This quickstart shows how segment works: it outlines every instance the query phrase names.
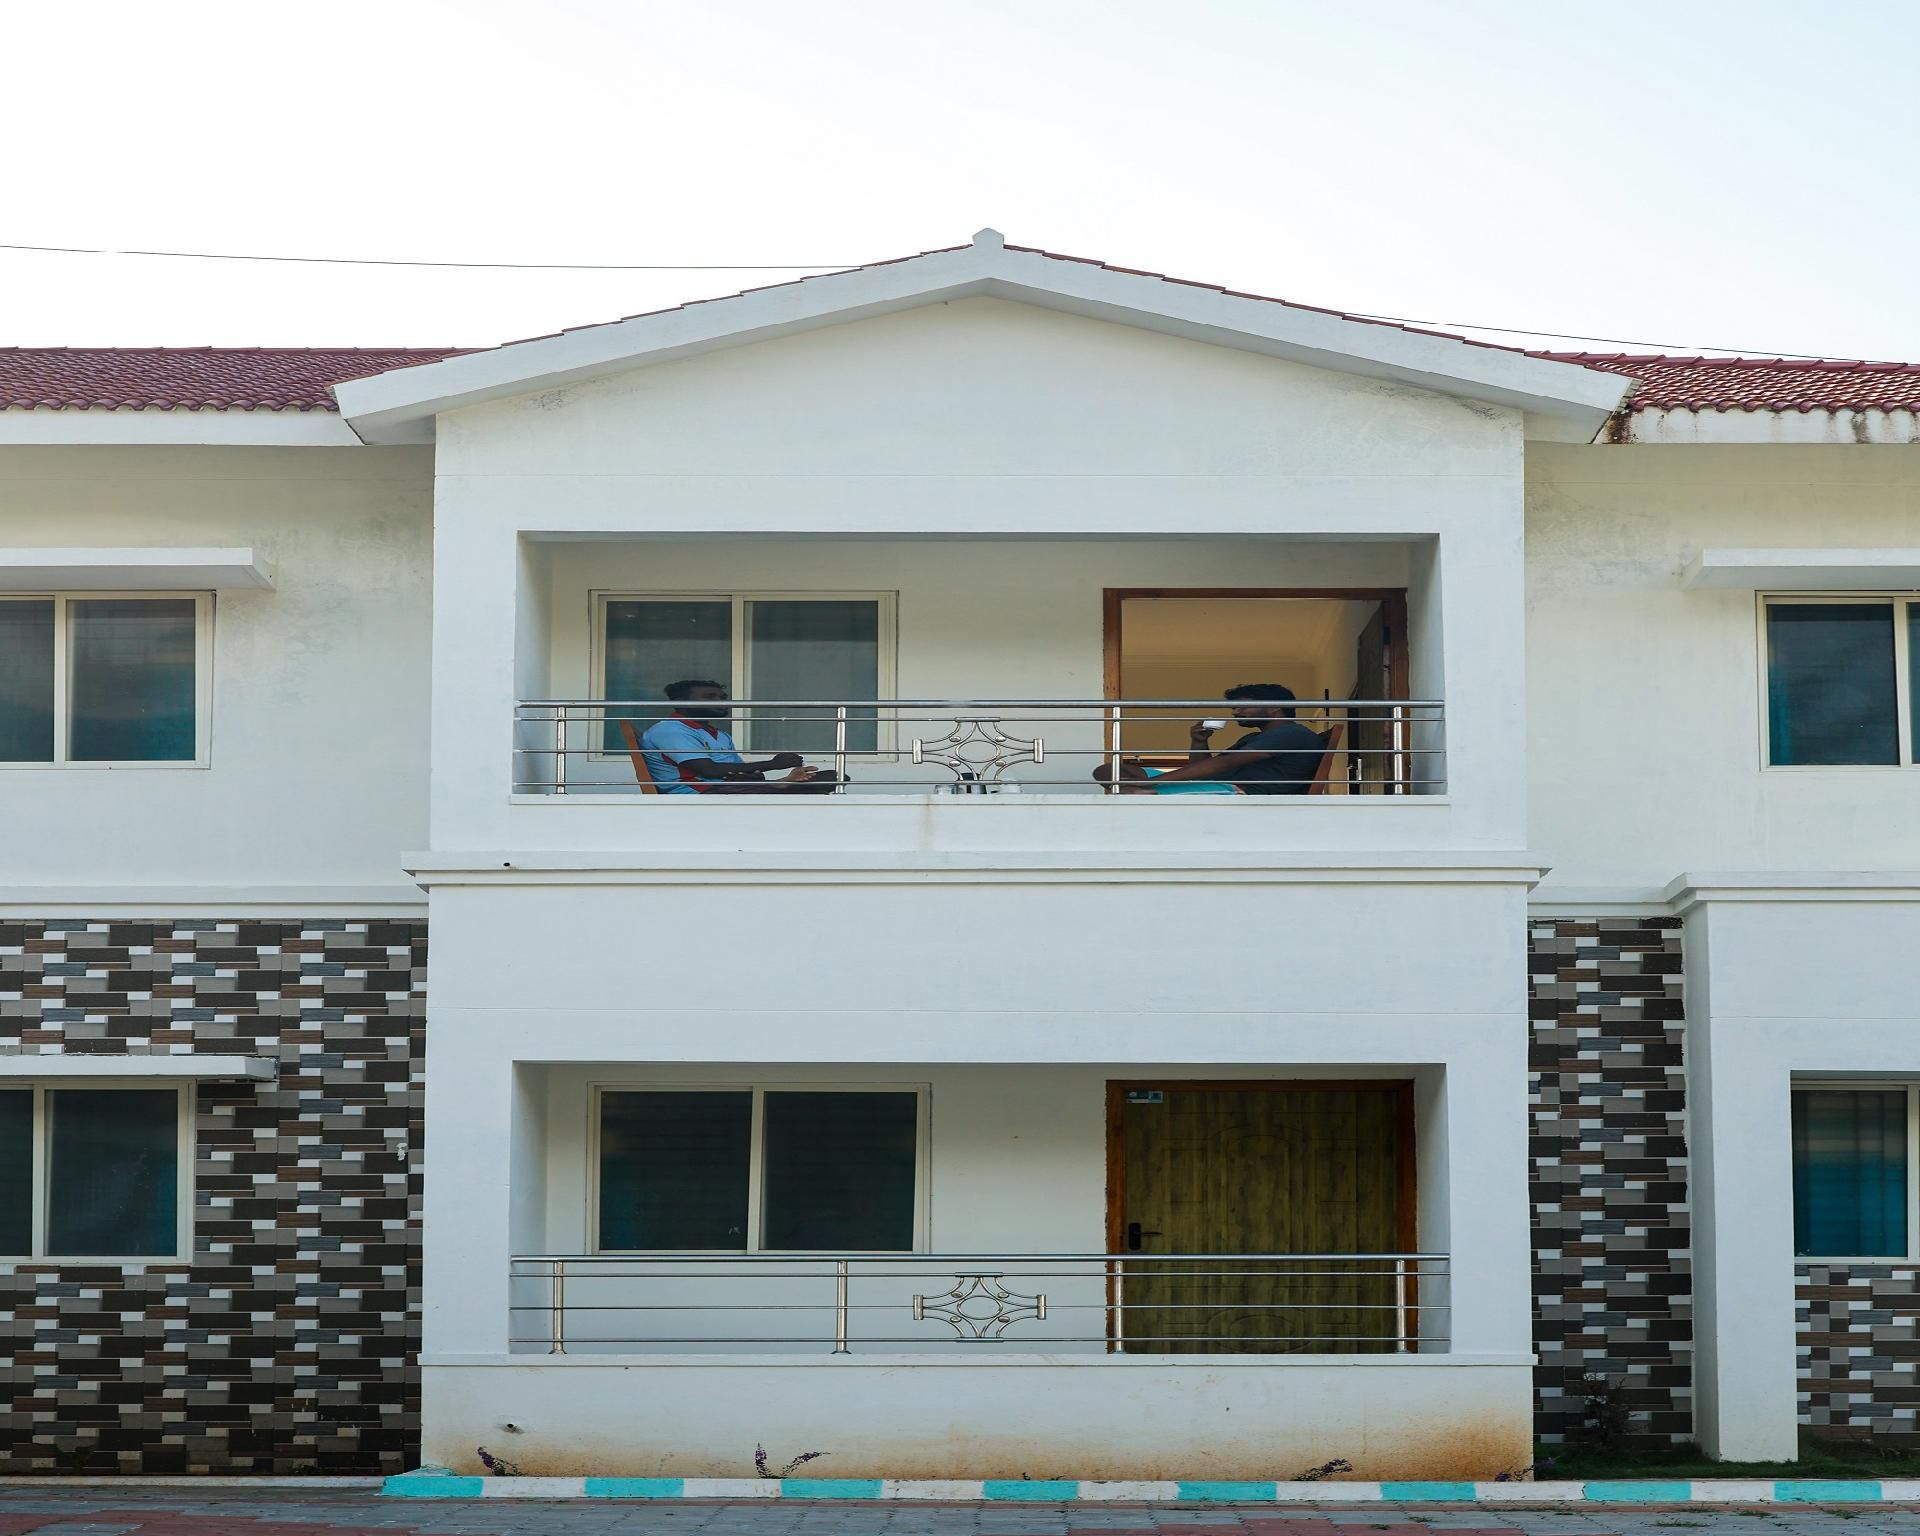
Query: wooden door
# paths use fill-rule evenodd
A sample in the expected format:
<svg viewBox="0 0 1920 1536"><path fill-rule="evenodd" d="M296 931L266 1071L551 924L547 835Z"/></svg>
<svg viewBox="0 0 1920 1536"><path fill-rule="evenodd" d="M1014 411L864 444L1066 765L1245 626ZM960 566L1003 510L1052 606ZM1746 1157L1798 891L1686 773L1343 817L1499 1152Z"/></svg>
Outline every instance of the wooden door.
<svg viewBox="0 0 1920 1536"><path fill-rule="evenodd" d="M1114 1084L1110 1222L1114 1251L1171 1254L1389 1254L1409 1250L1412 1222L1410 1083L1356 1084ZM1377 1262L1317 1260L1292 1265L1211 1259L1192 1263L1116 1265L1116 1320L1123 1350L1142 1353L1367 1352L1391 1349L1400 1326L1392 1267Z"/></svg>

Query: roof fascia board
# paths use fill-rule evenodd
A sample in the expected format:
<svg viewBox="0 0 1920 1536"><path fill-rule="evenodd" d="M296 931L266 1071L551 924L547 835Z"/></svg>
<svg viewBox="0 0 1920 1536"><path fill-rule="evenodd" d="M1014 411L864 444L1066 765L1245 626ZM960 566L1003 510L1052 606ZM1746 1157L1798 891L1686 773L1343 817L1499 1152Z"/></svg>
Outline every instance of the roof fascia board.
<svg viewBox="0 0 1920 1536"><path fill-rule="evenodd" d="M430 418L443 412L605 376L687 356L959 298L988 294L1087 316L1548 415L1567 416L1596 430L1619 404L1633 381L1599 370L1142 274L982 242L889 264L846 271L340 383L334 391L349 424L367 442L421 441L431 437Z"/></svg>
<svg viewBox="0 0 1920 1536"><path fill-rule="evenodd" d="M72 407L0 410L0 446L202 446L361 447L363 440L331 409L290 410L201 408L102 408Z"/></svg>

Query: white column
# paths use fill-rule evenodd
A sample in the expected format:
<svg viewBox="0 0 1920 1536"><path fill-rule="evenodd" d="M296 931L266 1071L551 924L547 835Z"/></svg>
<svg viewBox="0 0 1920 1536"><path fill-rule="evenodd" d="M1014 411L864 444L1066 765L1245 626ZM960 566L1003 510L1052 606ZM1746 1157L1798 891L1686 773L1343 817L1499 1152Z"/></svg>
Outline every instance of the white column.
<svg viewBox="0 0 1920 1536"><path fill-rule="evenodd" d="M1468 1066L1448 1067L1444 1127L1447 1240L1451 1255L1451 1352L1531 1355L1531 1260L1527 1174L1526 1032L1523 1020L1505 1018L1461 1026L1482 1036ZM1432 1189L1432 1179L1422 1178L1423 1197Z"/></svg>
<svg viewBox="0 0 1920 1536"><path fill-rule="evenodd" d="M1697 908L1687 923L1687 999L1693 1219L1696 1433L1705 1451L1716 1459L1746 1461L1791 1460L1798 1441L1789 1065L1764 1041L1742 1035L1772 1032L1765 1021L1716 1017L1712 1000L1712 957L1706 912Z"/></svg>
<svg viewBox="0 0 1920 1536"><path fill-rule="evenodd" d="M463 1034L484 1032L469 1015L435 1009L429 1001L423 1233L423 1354L429 1358L451 1354L505 1354L508 1336L513 1076L512 1059L489 1040L462 1041Z"/></svg>

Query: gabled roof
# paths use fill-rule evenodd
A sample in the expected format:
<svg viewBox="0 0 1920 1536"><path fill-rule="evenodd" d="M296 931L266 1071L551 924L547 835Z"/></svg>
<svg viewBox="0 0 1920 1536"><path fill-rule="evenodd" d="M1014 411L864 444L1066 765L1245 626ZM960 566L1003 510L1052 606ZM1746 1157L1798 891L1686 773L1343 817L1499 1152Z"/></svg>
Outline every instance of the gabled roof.
<svg viewBox="0 0 1920 1536"><path fill-rule="evenodd" d="M438 413L627 371L637 367L963 297L994 296L1512 407L1567 418L1596 431L1618 406L1626 387L1615 374L1507 347L1004 243L998 232L983 229L970 244L827 274L468 353L340 385L335 394L353 429L368 442L425 441Z"/></svg>
<svg viewBox="0 0 1920 1536"><path fill-rule="evenodd" d="M362 376L439 360L455 353L450 348L0 348L0 409L61 410L197 410L335 411L332 385Z"/></svg>

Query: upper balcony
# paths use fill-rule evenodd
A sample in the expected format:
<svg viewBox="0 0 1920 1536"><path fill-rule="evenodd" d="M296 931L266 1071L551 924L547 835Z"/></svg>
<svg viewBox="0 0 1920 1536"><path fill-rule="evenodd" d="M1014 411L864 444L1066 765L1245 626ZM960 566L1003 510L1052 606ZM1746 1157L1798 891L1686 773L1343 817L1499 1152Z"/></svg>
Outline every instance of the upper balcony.
<svg viewBox="0 0 1920 1536"><path fill-rule="evenodd" d="M1517 592L1442 610L1439 539L936 540L555 539L520 536L512 690L479 709L450 709L445 682L459 667L437 660L435 853L482 849L588 856L979 855L1122 859L1138 854L1272 865L1274 857L1511 852L1521 845L1517 664Z"/></svg>

